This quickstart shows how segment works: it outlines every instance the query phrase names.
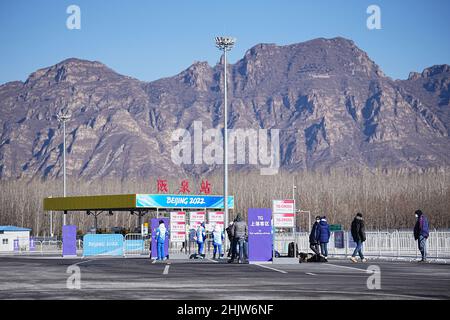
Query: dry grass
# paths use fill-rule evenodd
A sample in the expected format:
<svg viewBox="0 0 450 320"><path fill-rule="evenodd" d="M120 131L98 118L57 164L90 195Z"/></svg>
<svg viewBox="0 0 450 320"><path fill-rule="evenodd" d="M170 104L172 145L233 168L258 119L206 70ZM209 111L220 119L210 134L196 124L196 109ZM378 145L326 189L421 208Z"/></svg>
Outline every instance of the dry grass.
<svg viewBox="0 0 450 320"><path fill-rule="evenodd" d="M273 176L261 176L257 173L231 173L229 180L229 192L236 197L237 210L245 215L249 207L271 207L272 199L292 198L292 186L293 176L297 187L297 203L301 210L310 210L313 216L318 214L327 216L329 223L343 224L347 228L356 212L363 212L369 229L411 229L414 224L414 210L421 208L429 218L431 228L450 228L450 170L440 169L417 173L408 173L397 171L387 173L379 171L351 174L335 171L326 174L307 172L295 174L283 173ZM44 197L61 195L62 181L0 181L0 225L10 224L32 228L35 235L49 235L49 215L42 210L42 201ZM146 180L130 181L107 180L90 182L76 181L68 176L68 195L139 193L156 193L156 178ZM103 215L99 216L99 227L123 226L132 229L137 223L136 217L126 213L118 213L111 216ZM69 221L84 230L93 225L93 217L80 213L72 213ZM207 177L212 185L213 194L220 194L222 190L222 180L220 175ZM191 193L199 192L201 178L186 178L190 181ZM168 180L171 193L177 193L182 177ZM61 229L61 214L54 213L55 231ZM307 220L302 216L297 223L304 231Z"/></svg>

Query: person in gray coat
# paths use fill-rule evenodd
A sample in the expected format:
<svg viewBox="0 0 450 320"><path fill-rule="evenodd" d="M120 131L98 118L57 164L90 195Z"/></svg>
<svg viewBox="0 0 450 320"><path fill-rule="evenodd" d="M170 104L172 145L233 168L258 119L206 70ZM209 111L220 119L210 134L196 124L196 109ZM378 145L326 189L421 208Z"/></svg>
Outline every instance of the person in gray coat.
<svg viewBox="0 0 450 320"><path fill-rule="evenodd" d="M246 223L242 219L241 214L237 214L235 221L232 227L233 243L234 248L239 248L239 263L243 263L244 259L244 248L245 242L248 236L248 228ZM236 250L234 250L234 251L231 258L228 262L233 262L236 258Z"/></svg>

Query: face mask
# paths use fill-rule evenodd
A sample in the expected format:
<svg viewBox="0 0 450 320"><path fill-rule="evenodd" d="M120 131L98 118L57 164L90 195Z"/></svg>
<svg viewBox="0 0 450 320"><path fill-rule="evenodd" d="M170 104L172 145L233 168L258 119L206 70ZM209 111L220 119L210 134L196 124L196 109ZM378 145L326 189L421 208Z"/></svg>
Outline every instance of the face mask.
<svg viewBox="0 0 450 320"><path fill-rule="evenodd" d="M416 213L415 216L417 219L419 217Z"/></svg>
<svg viewBox="0 0 450 320"><path fill-rule="evenodd" d="M317 223L321 222L319 221L321 220L316 220Z"/></svg>

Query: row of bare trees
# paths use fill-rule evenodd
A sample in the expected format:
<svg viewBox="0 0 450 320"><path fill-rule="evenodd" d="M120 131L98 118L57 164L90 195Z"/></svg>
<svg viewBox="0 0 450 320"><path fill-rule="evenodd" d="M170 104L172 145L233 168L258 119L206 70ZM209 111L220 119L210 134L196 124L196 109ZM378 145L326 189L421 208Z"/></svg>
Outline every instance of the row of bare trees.
<svg viewBox="0 0 450 320"><path fill-rule="evenodd" d="M385 172L378 170L360 172L356 175L339 171L332 171L328 173L302 172L293 174L284 172L274 176L262 176L257 173L231 173L229 180L229 193L235 196L236 207L232 214L239 212L245 216L249 207L271 207L273 199L292 199L292 186L294 182L297 187L295 195L298 209L311 211L312 215L326 215L329 223L342 224L347 229L356 212L363 212L368 229L411 229L414 224L414 211L421 208L429 218L431 228L446 229L450 227L450 169L436 169L418 173L395 171ZM0 181L0 225L14 225L32 228L34 235L49 235L50 213L43 211L43 198L50 196L61 196L63 183L59 180L43 181L14 180L16 181ZM157 193L157 178L124 180L107 179L88 182L69 177L68 195L86 195L136 193ZM137 225L137 216L118 211L111 216L105 214L98 216L99 227L104 228L119 226L131 229ZM169 193L177 193L182 180L187 179L192 193L198 194L202 178L181 177L168 179ZM93 217L78 212L69 214L69 221L85 231L94 225ZM220 174L203 178L208 180L212 187L212 194L222 194L222 179ZM60 234L62 218L60 212L53 212L54 234ZM298 221L299 228L307 229L307 218L300 215Z"/></svg>

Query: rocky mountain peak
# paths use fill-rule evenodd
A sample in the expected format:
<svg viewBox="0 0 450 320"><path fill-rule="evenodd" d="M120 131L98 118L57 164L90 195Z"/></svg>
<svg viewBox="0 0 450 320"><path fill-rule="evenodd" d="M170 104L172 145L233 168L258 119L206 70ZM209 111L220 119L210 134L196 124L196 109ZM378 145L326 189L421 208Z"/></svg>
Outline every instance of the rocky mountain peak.
<svg viewBox="0 0 450 320"><path fill-rule="evenodd" d="M190 86L194 87L200 91L207 91L212 82L213 78L213 68L205 61L195 61L189 68L182 72L179 76L182 80L182 81Z"/></svg>
<svg viewBox="0 0 450 320"><path fill-rule="evenodd" d="M73 84L77 82L85 82L98 81L109 78L115 78L119 75L103 64L97 61L91 61L74 58L69 58L58 63L52 66L41 69L31 74L25 82L26 85L34 85L38 82L40 82L48 85L54 83L64 83Z"/></svg>

